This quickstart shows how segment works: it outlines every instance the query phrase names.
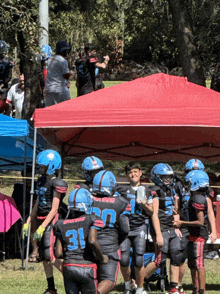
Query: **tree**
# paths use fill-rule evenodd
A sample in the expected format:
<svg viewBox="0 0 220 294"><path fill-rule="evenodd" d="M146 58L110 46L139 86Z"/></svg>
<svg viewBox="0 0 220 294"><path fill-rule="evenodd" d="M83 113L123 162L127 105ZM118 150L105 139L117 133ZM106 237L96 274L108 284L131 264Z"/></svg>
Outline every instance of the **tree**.
<svg viewBox="0 0 220 294"><path fill-rule="evenodd" d="M19 50L21 72L23 72L25 77L25 97L23 105L23 118L30 120L35 108L41 106L42 94L41 92L39 76L40 73L39 64L35 61L36 51L39 51L39 45L38 41L39 39L40 27L38 23L38 1L23 1L22 4L18 1L14 0L3 0L0 10L1 38L3 39L13 48L17 47Z"/></svg>
<svg viewBox="0 0 220 294"><path fill-rule="evenodd" d="M192 28L192 21L190 15L188 11L189 8L188 1L182 0L168 0L168 1L172 16L174 29L176 37L176 43L179 53L180 62L182 66L184 76L188 76L187 77L189 81L197 84L205 86L205 81L204 68L202 67L202 63L197 48L194 34Z"/></svg>

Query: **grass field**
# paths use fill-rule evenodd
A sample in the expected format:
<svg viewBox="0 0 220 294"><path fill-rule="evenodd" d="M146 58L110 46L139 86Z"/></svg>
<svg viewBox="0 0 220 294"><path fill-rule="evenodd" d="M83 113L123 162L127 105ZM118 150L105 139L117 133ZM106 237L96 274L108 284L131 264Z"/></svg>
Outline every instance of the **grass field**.
<svg viewBox="0 0 220 294"><path fill-rule="evenodd" d="M29 263L25 270L21 270L21 260L17 259L12 260L7 260L0 263L0 294L42 294L46 288L46 281L43 269L42 263L31 264ZM212 260L205 260L206 267L207 271L207 289L206 294L220 294L219 276L220 278L220 259ZM57 289L59 294L65 294L62 278L62 275L56 270L54 270L55 281ZM192 290L191 278L190 277L189 271L187 268L183 281L184 286L187 294L191 294ZM123 293L124 288L121 274L119 273L118 281L115 289L110 293ZM156 291L156 284L151 285L154 292L149 293L161 293L160 291Z"/></svg>
<svg viewBox="0 0 220 294"><path fill-rule="evenodd" d="M77 97L77 91L75 86L75 82L73 81L71 81L70 91L71 97L72 99L76 97ZM104 81L104 83L106 88L109 87L125 82L123 81Z"/></svg>

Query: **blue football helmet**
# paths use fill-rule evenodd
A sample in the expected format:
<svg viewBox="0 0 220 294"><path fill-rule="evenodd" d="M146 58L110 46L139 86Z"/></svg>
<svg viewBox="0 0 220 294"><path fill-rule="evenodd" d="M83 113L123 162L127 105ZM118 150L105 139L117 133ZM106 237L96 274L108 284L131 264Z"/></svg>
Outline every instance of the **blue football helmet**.
<svg viewBox="0 0 220 294"><path fill-rule="evenodd" d="M68 200L68 209L72 209L80 211L86 213L86 214L90 214L91 212L92 203L93 201L91 193L86 189L82 188L76 188L78 189L74 189L70 194Z"/></svg>
<svg viewBox="0 0 220 294"><path fill-rule="evenodd" d="M45 150L40 153L37 158L37 164L40 165L48 166L47 173L48 175L52 175L53 174L58 170L61 168L62 162L61 157L58 152L54 151L55 150L47 149L49 150Z"/></svg>
<svg viewBox="0 0 220 294"><path fill-rule="evenodd" d="M98 194L109 196L111 196L114 192L114 191L116 184L116 179L113 173L109 171L103 170L96 174L93 180L93 192L95 192Z"/></svg>
<svg viewBox="0 0 220 294"><path fill-rule="evenodd" d="M200 170L194 170L190 177L190 190L192 191L196 191L200 189L200 188L204 188L209 187L209 176L204 171Z"/></svg>
<svg viewBox="0 0 220 294"><path fill-rule="evenodd" d="M49 59L51 56L52 50L50 46L48 45L42 45L41 50L42 54L45 59Z"/></svg>
<svg viewBox="0 0 220 294"><path fill-rule="evenodd" d="M161 163L159 163L152 168L151 173L151 180L157 185L161 187L165 185L166 186L170 186L173 182L174 176L174 172L172 168L167 164Z"/></svg>
<svg viewBox="0 0 220 294"><path fill-rule="evenodd" d="M90 156L85 158L82 164L82 169L84 172L84 176L87 181L89 181L89 182L93 180L95 174L99 172L99 171L104 169L104 167L102 161L98 158L94 156Z"/></svg>
<svg viewBox="0 0 220 294"><path fill-rule="evenodd" d="M198 159L190 159L185 165L185 171L188 172L194 170L204 170L205 167L204 166L202 162Z"/></svg>

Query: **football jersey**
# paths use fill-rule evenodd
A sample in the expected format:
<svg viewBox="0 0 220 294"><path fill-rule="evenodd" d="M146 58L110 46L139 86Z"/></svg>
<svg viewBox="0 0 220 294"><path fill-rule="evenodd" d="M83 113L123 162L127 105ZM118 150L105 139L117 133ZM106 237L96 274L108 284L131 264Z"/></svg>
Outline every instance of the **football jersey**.
<svg viewBox="0 0 220 294"><path fill-rule="evenodd" d="M189 217L189 221L194 221L198 220L196 213L196 210L199 210L204 212L204 219L207 214L207 210L208 206L206 198L206 193L202 193L194 195L194 193L192 193L188 203ZM201 237L206 240L208 239L207 221L205 221L204 225L199 227L192 226L190 227L189 225L188 229L191 237L192 236L197 237Z"/></svg>
<svg viewBox="0 0 220 294"><path fill-rule="evenodd" d="M52 207L52 205L54 194L55 191L59 193L61 193L61 197L60 202L61 203L67 191L68 186L66 182L64 180L57 178L51 178L47 176L41 176L43 177L39 178L35 192L39 199L38 207L37 211L37 215L42 217L43 216L47 216L50 211Z"/></svg>
<svg viewBox="0 0 220 294"><path fill-rule="evenodd" d="M136 201L137 197L137 190L136 190L130 185L125 185L121 186L116 186L116 191L130 203L131 207L131 214L129 215L129 219L130 229L129 236L132 235L132 231L141 231L145 228L142 227L146 227L146 221L149 217L146 211L143 209L141 207ZM148 204L152 202L152 197L151 192L147 187L146 189L146 195L148 200Z"/></svg>
<svg viewBox="0 0 220 294"><path fill-rule="evenodd" d="M115 252L119 249L119 232L120 234L119 225L120 215L130 215L130 205L125 199L120 196L114 197L93 197L92 212L98 216L103 220L104 224L104 229L98 233L98 241L101 247L104 254Z"/></svg>
<svg viewBox="0 0 220 294"><path fill-rule="evenodd" d="M159 204L158 219L159 217L161 231L167 230L173 228L173 223L174 219L173 212L175 201L174 196L177 194L175 190L171 187L164 187L164 189L161 188L157 186L156 186L151 187L151 188L153 192L153 197L155 197L159 200Z"/></svg>
<svg viewBox="0 0 220 294"><path fill-rule="evenodd" d="M69 263L93 263L93 255L91 255L91 250L88 243L88 238L89 232L91 228L95 228L97 230L101 230L104 226L103 222L100 218L95 215L87 215L85 214L79 217L71 219L60 220L55 223L54 228L54 233L57 238L61 241L63 249L63 254L64 262L68 264Z"/></svg>

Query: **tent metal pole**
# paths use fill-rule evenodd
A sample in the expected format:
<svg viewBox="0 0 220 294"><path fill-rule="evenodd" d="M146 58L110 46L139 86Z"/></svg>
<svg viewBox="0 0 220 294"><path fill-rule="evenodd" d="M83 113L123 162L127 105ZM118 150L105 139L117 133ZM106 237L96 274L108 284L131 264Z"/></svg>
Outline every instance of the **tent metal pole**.
<svg viewBox="0 0 220 294"><path fill-rule="evenodd" d="M24 224L25 223L25 219L26 215L25 217L26 207L26 175L27 159L27 138L26 135L24 139L25 141L24 158L24 177L23 182L24 180L23 185L23 219L22 223ZM23 237L22 240L22 248L21 252L22 264L22 268L24 268L24 251L25 243Z"/></svg>
<svg viewBox="0 0 220 294"><path fill-rule="evenodd" d="M33 153L32 170L31 188L30 195L30 208L29 215L31 215L32 211L33 202L34 188L34 184L35 168L36 154L36 150L37 132L37 128L34 128L34 138ZM26 266L27 266L29 254L30 237L31 227L31 222L29 227L28 234L27 242L26 259Z"/></svg>

